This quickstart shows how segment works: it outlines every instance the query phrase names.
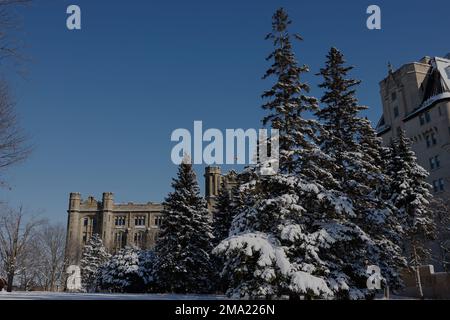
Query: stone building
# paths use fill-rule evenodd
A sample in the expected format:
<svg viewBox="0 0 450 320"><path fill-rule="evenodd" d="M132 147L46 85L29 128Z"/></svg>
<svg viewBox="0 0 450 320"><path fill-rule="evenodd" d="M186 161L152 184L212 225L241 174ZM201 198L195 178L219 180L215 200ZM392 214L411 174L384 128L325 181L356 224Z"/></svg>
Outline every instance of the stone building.
<svg viewBox="0 0 450 320"><path fill-rule="evenodd" d="M83 246L93 234L98 234L102 239L106 248L110 253L114 253L126 246L134 246L144 249L149 249L153 247L156 241L161 223L164 217L162 204L150 202L142 204L128 203L115 203L113 193L103 193L102 201L97 201L94 197L90 196L84 201L79 193L71 193L69 200L66 252L66 258L68 265L78 265L81 257ZM205 172L205 198L208 204L208 208L212 214L216 197L223 182L226 188L231 189L236 183L236 174L233 170L223 176L219 167L206 167Z"/></svg>
<svg viewBox="0 0 450 320"><path fill-rule="evenodd" d="M425 57L419 61L406 64L395 71L390 67L388 76L380 83L383 108L383 114L377 126L378 133L382 138L385 145L389 144L399 133L403 129L412 142L412 148L415 152L420 165L430 172L429 181L435 194L443 194L450 189L450 54L444 58L436 57Z"/></svg>

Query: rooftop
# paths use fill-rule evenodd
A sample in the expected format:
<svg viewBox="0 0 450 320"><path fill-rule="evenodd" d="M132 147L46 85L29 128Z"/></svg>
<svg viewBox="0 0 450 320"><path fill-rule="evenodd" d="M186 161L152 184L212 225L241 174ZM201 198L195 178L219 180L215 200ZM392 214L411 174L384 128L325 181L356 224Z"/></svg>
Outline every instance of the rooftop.
<svg viewBox="0 0 450 320"><path fill-rule="evenodd" d="M431 66L429 72L422 85L424 89L424 95L421 104L415 108L412 112L405 116L403 121L407 121L432 107L437 102L450 99L450 53L443 58L439 57L430 58L426 57L417 62L423 64L425 63ZM390 127L386 125L384 116L382 116L377 126L377 130L378 134L382 134L390 129Z"/></svg>

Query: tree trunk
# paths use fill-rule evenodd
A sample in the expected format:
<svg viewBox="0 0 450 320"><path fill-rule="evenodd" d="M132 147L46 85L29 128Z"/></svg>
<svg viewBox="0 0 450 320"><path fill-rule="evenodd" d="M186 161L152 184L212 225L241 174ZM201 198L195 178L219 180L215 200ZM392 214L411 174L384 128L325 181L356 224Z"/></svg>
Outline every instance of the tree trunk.
<svg viewBox="0 0 450 320"><path fill-rule="evenodd" d="M11 293L13 288L14 272L7 274L7 292Z"/></svg>
<svg viewBox="0 0 450 320"><path fill-rule="evenodd" d="M417 254L416 248L415 244L413 247L414 255L414 261L416 277L416 282L419 292L420 299L424 299L423 289L422 286L420 272Z"/></svg>

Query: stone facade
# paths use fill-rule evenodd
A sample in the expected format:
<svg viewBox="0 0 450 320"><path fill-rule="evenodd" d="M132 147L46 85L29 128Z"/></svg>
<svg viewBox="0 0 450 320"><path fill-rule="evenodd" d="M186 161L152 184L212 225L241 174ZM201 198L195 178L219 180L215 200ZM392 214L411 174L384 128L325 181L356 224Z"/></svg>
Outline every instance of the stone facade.
<svg viewBox="0 0 450 320"><path fill-rule="evenodd" d="M115 203L113 193L104 193L101 202L90 196L84 201L79 193L71 193L69 200L66 254L67 265L78 265L81 257L83 247L87 240L94 234L100 234L106 248L110 253L114 253L126 246L134 246L144 249L151 249L155 244L161 223L164 217L162 204L150 202L144 204L126 203ZM226 188L231 189L236 183L236 173L232 171L223 176L219 167L207 167L205 171L205 196L210 212L213 212L215 198L218 194L223 181Z"/></svg>
<svg viewBox="0 0 450 320"><path fill-rule="evenodd" d="M445 58L434 57L436 58L425 57L419 61L406 64L395 71L390 68L388 76L380 83L383 108L383 115L377 126L377 130L385 145L389 145L393 138L397 136L402 128L412 142L412 148L415 152L420 165L430 172L428 181L433 187L434 194L444 195L450 188L450 55Z"/></svg>
<svg viewBox="0 0 450 320"><path fill-rule="evenodd" d="M425 299L450 299L450 273L444 272L435 272L433 265L419 266L419 270L423 294ZM405 286L401 293L404 296L414 298L419 298L420 296L415 273L413 270L403 270L402 276Z"/></svg>

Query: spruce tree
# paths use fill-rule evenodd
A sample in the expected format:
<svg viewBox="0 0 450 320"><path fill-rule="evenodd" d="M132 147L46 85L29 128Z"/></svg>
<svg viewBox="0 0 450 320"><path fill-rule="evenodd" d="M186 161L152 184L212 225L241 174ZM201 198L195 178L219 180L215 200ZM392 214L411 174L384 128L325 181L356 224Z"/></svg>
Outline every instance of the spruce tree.
<svg viewBox="0 0 450 320"><path fill-rule="evenodd" d="M362 212L361 223L364 230L369 233L376 246L376 250L373 255L372 262L380 267L385 281L385 285L393 289L399 289L403 284L401 277L401 272L405 267L407 262L402 250L403 241L402 226L402 221L397 208L394 204L390 196L391 192L390 185L394 178L390 169L389 161L391 154L391 149L387 147L383 147L381 139L377 135L369 120L363 119L359 127L359 142L364 166L362 167L367 177L365 182L372 190L366 194L361 202L364 206L359 210Z"/></svg>
<svg viewBox="0 0 450 320"><path fill-rule="evenodd" d="M386 200L385 186L389 178L384 171L385 165L383 155L386 151L368 120L360 117L360 112L366 108L360 105L356 97L356 86L361 82L348 76L353 67L346 65L343 54L334 47L328 53L325 67L321 69L319 75L323 76L323 82L318 86L325 90L321 102L323 106L316 114L322 122L324 127L321 138L321 145L324 152L331 157L334 168L331 172L339 184L338 190L352 202L353 212L332 217L334 222L328 225L336 230L340 230L329 249L323 255L330 263L333 277L329 280L341 284L333 287L337 297L356 299L364 298L374 295L366 286L368 264L380 266L383 275L389 284L396 287L400 284L399 269L403 262L396 231L397 223L392 208Z"/></svg>
<svg viewBox="0 0 450 320"><path fill-rule="evenodd" d="M411 149L409 139L405 136L405 132L401 131L398 138L392 145L392 155L390 167L392 174L392 179L390 187L392 196L391 200L398 210L399 219L402 223L404 246L404 252L408 259L408 263L415 271L417 284L421 298L423 294L419 270L419 266L430 258L430 251L426 244L427 240L433 239L435 232L435 226L433 217L433 213L430 209L430 202L432 198L430 191L430 186L426 181L428 176L428 172L418 164L415 154Z"/></svg>
<svg viewBox="0 0 450 320"><path fill-rule="evenodd" d="M169 194L164 203L164 216L159 237L155 249L156 259L154 268L159 288L165 292L176 293L207 293L212 289L211 283L213 268L210 256L213 238L211 224L205 200L200 196L200 192L196 177L189 160L185 160L179 167L178 176L173 181L172 186L174 190Z"/></svg>
<svg viewBox="0 0 450 320"><path fill-rule="evenodd" d="M236 187L231 190L227 189L225 183L222 182L221 187L217 196L213 212L213 232L215 244L217 244L228 237L234 215L236 208L233 202L234 195L236 192Z"/></svg>
<svg viewBox="0 0 450 320"><path fill-rule="evenodd" d="M329 171L330 166L328 157L322 152L317 144L317 132L321 130L320 123L305 116L318 109L318 100L307 95L310 87L299 79L308 71L308 67L299 65L294 55L291 41L301 37L289 33L288 27L291 23L284 9L278 9L273 17L272 32L266 37L273 42L275 49L267 58L272 64L263 79L276 78L275 84L262 95L267 101L262 107L270 113L263 119L263 124L279 131L279 173L269 176L260 175L259 167L265 167L264 163L249 168L241 174L240 189L242 199L240 207L233 221L230 236L216 247L214 252L225 259L224 272L230 274L230 287L227 293L234 297L269 298L288 296L293 299L301 298L328 297L333 294L327 283L328 265L319 257L319 252L329 247L329 238L324 228L326 221L321 221L322 209L337 212L351 211L351 207L344 197L340 197L334 190L325 188L322 182L326 180L329 185L338 185Z"/></svg>
<svg viewBox="0 0 450 320"><path fill-rule="evenodd" d="M110 257L105 248L103 244L102 240L98 234L94 234L89 239L83 249L82 256L80 263L81 275L81 281L83 290L90 292L95 291L96 285L97 273L99 269Z"/></svg>
<svg viewBox="0 0 450 320"><path fill-rule="evenodd" d="M143 251L132 247L127 247L122 249L115 255L110 258L99 270L97 278L98 285L101 290L106 290L110 292L125 293L141 293L150 291L149 289L152 283L151 269L153 260L153 254L147 251Z"/></svg>

